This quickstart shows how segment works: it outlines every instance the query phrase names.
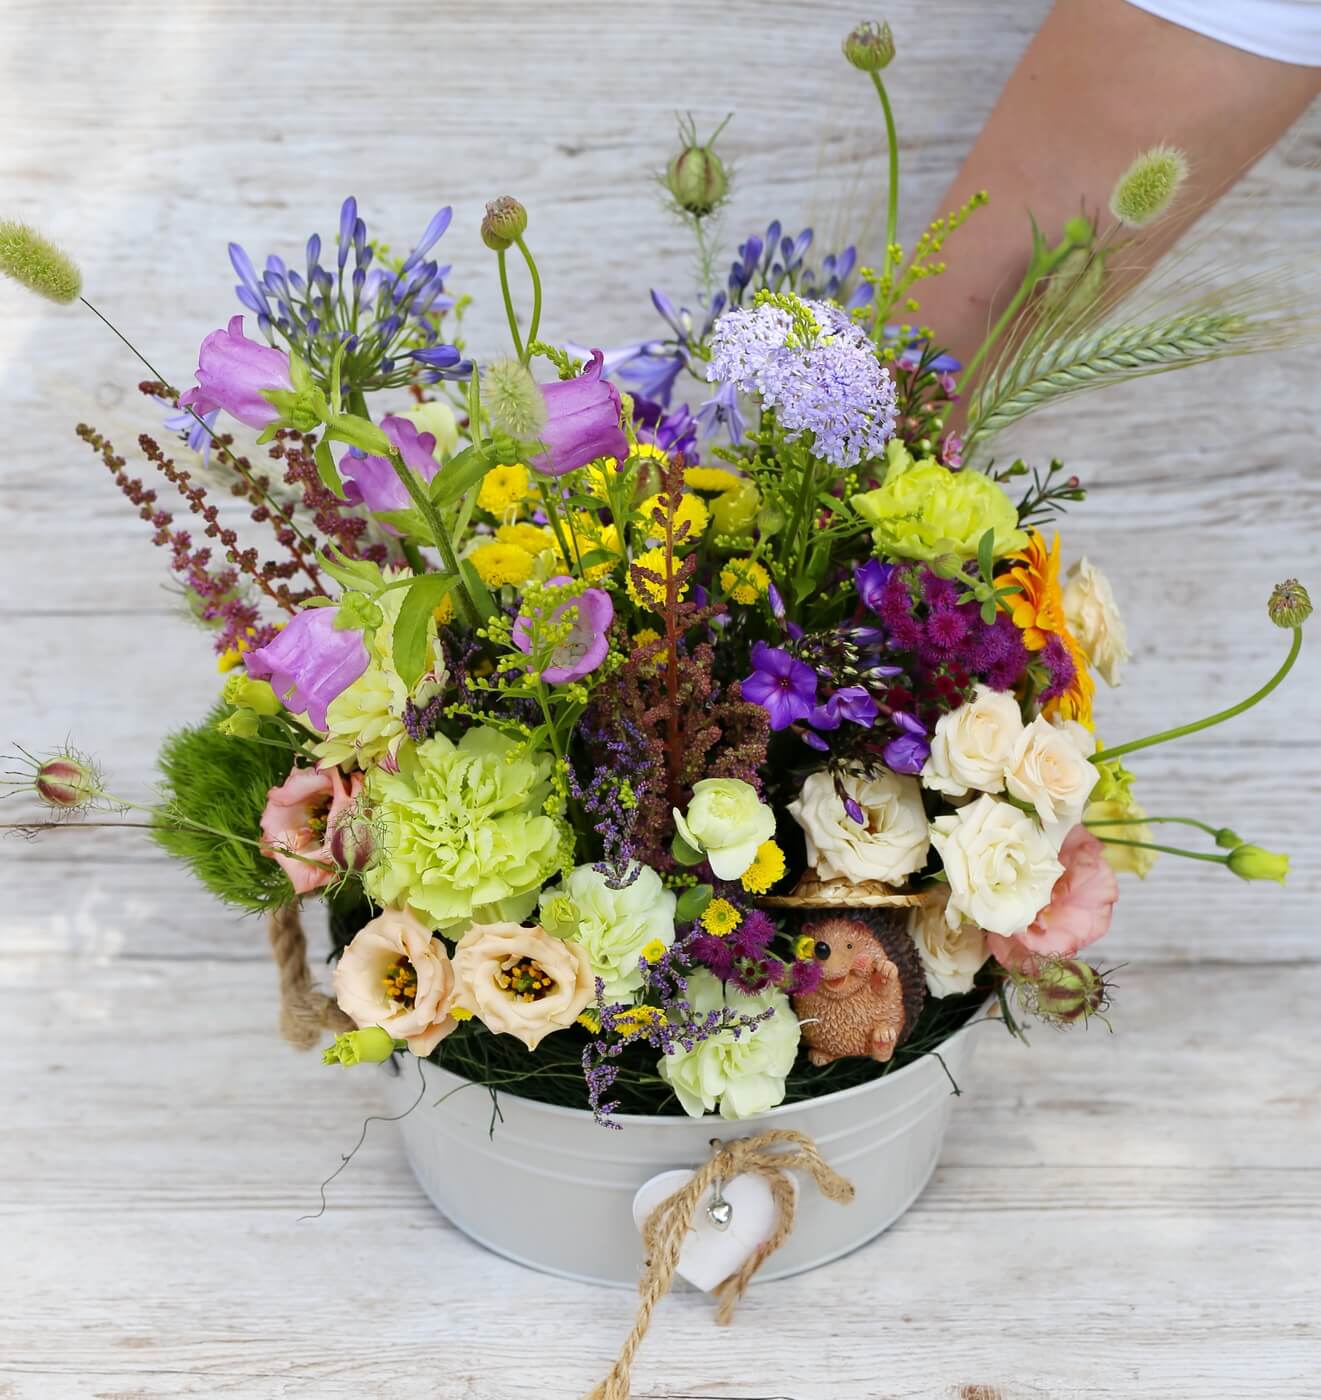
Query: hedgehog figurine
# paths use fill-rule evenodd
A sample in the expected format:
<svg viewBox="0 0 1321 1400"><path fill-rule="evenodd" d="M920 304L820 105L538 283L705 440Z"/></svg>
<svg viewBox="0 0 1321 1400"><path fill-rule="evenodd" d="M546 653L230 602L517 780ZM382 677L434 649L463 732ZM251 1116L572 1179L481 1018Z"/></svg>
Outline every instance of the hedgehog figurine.
<svg viewBox="0 0 1321 1400"><path fill-rule="evenodd" d="M802 923L801 932L814 940L814 954L822 966L822 978L816 990L792 997L811 1065L820 1067L842 1058L865 1056L882 1063L890 1060L898 1044L912 1031L925 999L925 979L916 947L905 929L879 912L848 909L837 912L822 912Z"/></svg>

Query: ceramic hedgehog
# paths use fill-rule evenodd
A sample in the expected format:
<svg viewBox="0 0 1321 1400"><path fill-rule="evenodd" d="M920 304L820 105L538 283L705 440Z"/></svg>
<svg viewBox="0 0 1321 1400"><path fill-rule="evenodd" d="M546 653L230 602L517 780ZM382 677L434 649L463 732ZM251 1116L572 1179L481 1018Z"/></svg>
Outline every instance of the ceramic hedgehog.
<svg viewBox="0 0 1321 1400"><path fill-rule="evenodd" d="M820 1067L842 1058L865 1056L884 1063L915 1024L925 996L925 980L915 946L905 929L889 927L885 917L854 909L819 914L804 921L800 931L814 940L814 953L822 965L822 980L816 990L792 998L811 1064Z"/></svg>

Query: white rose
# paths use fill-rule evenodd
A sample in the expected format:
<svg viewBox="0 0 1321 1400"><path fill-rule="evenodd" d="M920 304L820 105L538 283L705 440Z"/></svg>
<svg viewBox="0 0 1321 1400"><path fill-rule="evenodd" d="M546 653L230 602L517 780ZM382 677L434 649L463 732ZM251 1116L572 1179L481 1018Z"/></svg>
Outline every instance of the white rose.
<svg viewBox="0 0 1321 1400"><path fill-rule="evenodd" d="M720 880L738 880L755 860L758 847L774 835L775 819L770 808L762 804L755 789L745 781L729 778L701 779L695 783L686 815L673 808L675 826L683 840L696 851L704 853L714 875Z"/></svg>
<svg viewBox="0 0 1321 1400"><path fill-rule="evenodd" d="M649 866L634 864L632 882L619 889L610 888L605 876L587 864L572 870L562 885L542 890L541 905L544 912L549 901L563 895L572 900L580 918L572 939L587 951L594 976L603 979L607 1002L627 1001L643 982L639 964L643 949L654 942L669 948L675 939L676 894L665 889L657 872Z"/></svg>
<svg viewBox="0 0 1321 1400"><path fill-rule="evenodd" d="M794 1065L800 1038L799 1024L786 995L772 987L753 997L722 984L710 971L700 970L690 974L686 995L697 1022L726 1007L737 1017L754 1017L771 1008L773 1014L750 1030L724 1029L684 1050L675 1035L676 1050L662 1057L658 1066L661 1077L670 1084L688 1116L700 1117L718 1107L722 1117L733 1121L769 1111L783 1100L787 1075Z"/></svg>
<svg viewBox="0 0 1321 1400"><path fill-rule="evenodd" d="M917 779L883 771L872 777L846 772L839 780L844 792L860 806L865 820L860 824L848 814L831 774L820 770L806 778L799 797L787 807L804 832L808 863L821 879L844 879L857 884L870 879L897 885L927 862L930 838Z"/></svg>
<svg viewBox="0 0 1321 1400"><path fill-rule="evenodd" d="M940 816L931 823L931 839L943 862L950 889L946 918L951 927L968 918L986 931L1009 936L1025 928L1048 902L1054 885L1064 871L1055 846L1032 817L1009 804L984 795L955 814Z"/></svg>
<svg viewBox="0 0 1321 1400"><path fill-rule="evenodd" d="M988 957L985 935L976 924L960 920L952 927L946 917L946 901L940 900L917 906L910 913L908 930L917 948L925 973L928 989L933 996L941 997L970 991L977 973Z"/></svg>
<svg viewBox="0 0 1321 1400"><path fill-rule="evenodd" d="M1111 585L1105 575L1084 557L1069 572L1069 580L1063 592L1063 605L1067 623L1092 664L1110 687L1120 684L1120 667L1130 656L1126 643L1126 629L1119 612Z"/></svg>
<svg viewBox="0 0 1321 1400"><path fill-rule="evenodd" d="M1011 693L992 690L984 685L978 685L971 700L938 719L932 738L931 752L921 774L924 785L952 797L962 797L970 791L997 792L1003 790L1005 769L1023 726L1018 704Z"/></svg>
<svg viewBox="0 0 1321 1400"><path fill-rule="evenodd" d="M1085 727L1075 721L1066 721L1058 726L1039 715L1020 733L1006 770L1006 788L1011 795L1034 806L1044 828L1063 827L1050 835L1062 838L1080 819L1088 798L1100 775L1097 766L1088 759L1095 748L1095 739Z"/></svg>

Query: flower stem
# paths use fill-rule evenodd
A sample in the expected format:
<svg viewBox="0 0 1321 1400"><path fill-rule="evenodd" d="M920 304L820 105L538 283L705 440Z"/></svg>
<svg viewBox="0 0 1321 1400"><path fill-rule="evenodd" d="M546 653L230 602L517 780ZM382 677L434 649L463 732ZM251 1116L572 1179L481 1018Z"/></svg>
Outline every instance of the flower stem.
<svg viewBox="0 0 1321 1400"><path fill-rule="evenodd" d="M1084 820L1082 824L1088 828L1173 823L1195 827L1215 838L1221 830L1197 819L1175 816L1143 816L1139 817Z"/></svg>
<svg viewBox="0 0 1321 1400"><path fill-rule="evenodd" d="M528 346L537 340L540 324L542 301L542 288L537 266L521 234L515 241L527 265L532 283L533 293L533 306L528 336ZM524 352L519 355L525 366L528 362L531 354Z"/></svg>
<svg viewBox="0 0 1321 1400"><path fill-rule="evenodd" d="M889 279L894 265L893 249L897 241L898 202L899 196L899 145L896 126L890 101L879 71L872 71L871 76L882 107L887 132L888 164L886 242L882 271L882 284ZM873 339L879 343L884 331L885 312L889 309L878 304Z"/></svg>
<svg viewBox="0 0 1321 1400"><path fill-rule="evenodd" d="M1258 690L1244 700L1229 708L1194 722L1097 752L1091 757L1094 763L1108 762L1123 755L1160 744L1208 728L1237 716L1256 705L1278 687L1292 668L1300 652L1302 641L1302 627L1294 627L1291 647L1285 660L1273 676Z"/></svg>
<svg viewBox="0 0 1321 1400"><path fill-rule="evenodd" d="M563 763L565 758L559 739L548 701L544 682L538 677L536 688L538 702L544 718L552 751L559 762Z"/></svg>
<svg viewBox="0 0 1321 1400"><path fill-rule="evenodd" d="M1228 855L1223 855L1195 852L1162 844L1102 836L1098 838L1104 843L1152 850L1199 861L1224 865L1228 865Z"/></svg>
<svg viewBox="0 0 1321 1400"><path fill-rule="evenodd" d="M521 362L526 363L526 355L518 327L509 283L506 253L504 249L499 249L497 253L499 276L505 311L516 353Z"/></svg>
<svg viewBox="0 0 1321 1400"><path fill-rule="evenodd" d="M545 512L566 567L570 564L571 559L576 559L581 576L582 569L576 533L573 533L573 548L571 552L565 536L560 515L545 481L538 481L538 489Z"/></svg>

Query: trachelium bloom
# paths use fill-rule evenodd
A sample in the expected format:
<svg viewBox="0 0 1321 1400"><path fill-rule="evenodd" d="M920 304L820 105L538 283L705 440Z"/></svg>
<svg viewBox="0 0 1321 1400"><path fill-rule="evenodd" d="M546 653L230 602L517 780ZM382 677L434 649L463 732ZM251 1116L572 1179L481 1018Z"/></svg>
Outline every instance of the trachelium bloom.
<svg viewBox="0 0 1321 1400"><path fill-rule="evenodd" d="M523 205L511 196L503 195L487 203L480 229L482 239L488 248L498 252L507 250L522 236L527 226L527 212Z"/></svg>
<svg viewBox="0 0 1321 1400"><path fill-rule="evenodd" d="M1139 155L1121 175L1110 196L1110 210L1116 219L1131 228L1142 228L1154 222L1167 212L1189 172L1188 162L1183 152L1171 146L1159 145Z"/></svg>
<svg viewBox="0 0 1321 1400"><path fill-rule="evenodd" d="M895 55L895 44L893 34L888 22L864 21L856 26L843 41L842 53L855 68L865 72L878 72L889 66Z"/></svg>
<svg viewBox="0 0 1321 1400"><path fill-rule="evenodd" d="M18 282L39 295L61 304L69 304L78 299L81 291L81 273L75 262L46 237L29 226L15 220L0 220L0 272Z"/></svg>
<svg viewBox="0 0 1321 1400"><path fill-rule="evenodd" d="M1301 626L1312 614L1313 606L1307 589L1296 579L1288 579L1274 587L1268 603L1268 614L1272 622L1282 628L1289 629Z"/></svg>
<svg viewBox="0 0 1321 1400"><path fill-rule="evenodd" d="M45 758L38 758L20 747L17 755L7 756L18 767L7 769L0 778L0 787L10 790L5 795L31 794L62 818L72 817L88 810L105 798L102 773L91 758L70 748L63 749Z"/></svg>

